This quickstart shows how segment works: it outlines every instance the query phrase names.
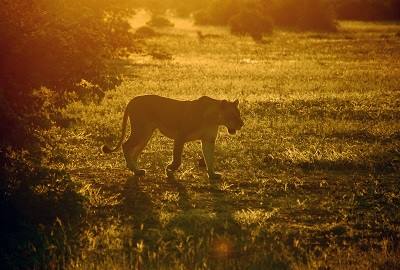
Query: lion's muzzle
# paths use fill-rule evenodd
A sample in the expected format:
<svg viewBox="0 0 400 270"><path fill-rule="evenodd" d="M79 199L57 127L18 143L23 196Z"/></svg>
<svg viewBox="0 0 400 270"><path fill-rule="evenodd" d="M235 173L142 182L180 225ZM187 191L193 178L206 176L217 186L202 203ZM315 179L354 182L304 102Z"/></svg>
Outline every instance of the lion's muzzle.
<svg viewBox="0 0 400 270"><path fill-rule="evenodd" d="M228 132L228 133L232 135L236 134L236 132L242 128L244 124L244 122L240 119L239 121L233 124L228 127L227 126Z"/></svg>

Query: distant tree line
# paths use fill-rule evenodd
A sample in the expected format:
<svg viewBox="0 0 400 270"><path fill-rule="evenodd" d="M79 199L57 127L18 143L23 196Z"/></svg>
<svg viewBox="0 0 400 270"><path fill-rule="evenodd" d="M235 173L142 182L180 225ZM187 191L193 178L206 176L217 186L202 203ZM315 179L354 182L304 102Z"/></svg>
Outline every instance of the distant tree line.
<svg viewBox="0 0 400 270"><path fill-rule="evenodd" d="M336 14L338 19L355 20L400 20L400 0L332 0Z"/></svg>
<svg viewBox="0 0 400 270"><path fill-rule="evenodd" d="M194 19L197 24L224 25L230 26L232 33L249 34L254 38L258 38L265 33L271 32L274 26L296 29L297 30L336 31L336 25L333 7L330 3L323 0L217 0L211 1L207 7L194 13Z"/></svg>
<svg viewBox="0 0 400 270"><path fill-rule="evenodd" d="M274 26L300 30L323 31L336 31L336 19L359 20L396 20L400 19L400 0L195 0L189 1L165 0L161 6L156 1L142 0L143 5L154 11L159 12L169 9L174 9L179 16L187 16L192 13L196 24L204 25L229 25L233 33L240 34L249 34L255 38L259 37L264 33L271 32Z"/></svg>
<svg viewBox="0 0 400 270"><path fill-rule="evenodd" d="M400 0L321 0L320 2L325 2L332 5L333 11L338 19L357 20L396 20L400 19ZM219 0L193 0L189 1L167 0L163 2L164 9L175 9L179 15L186 16L192 13L206 8L211 5L227 6L227 2L231 2L228 6L239 6L254 5L254 3L261 2L265 3L271 6L281 5L287 7L292 6L293 7L297 5L298 7L310 1L304 0L298 0L294 1L288 0ZM143 3L148 3L150 0L142 0ZM155 6L155 1L151 1Z"/></svg>

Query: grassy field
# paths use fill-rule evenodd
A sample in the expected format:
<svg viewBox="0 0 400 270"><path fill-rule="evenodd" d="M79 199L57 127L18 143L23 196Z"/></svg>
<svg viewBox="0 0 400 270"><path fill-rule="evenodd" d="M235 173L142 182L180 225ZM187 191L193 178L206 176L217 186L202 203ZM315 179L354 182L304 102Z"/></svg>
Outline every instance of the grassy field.
<svg viewBox="0 0 400 270"><path fill-rule="evenodd" d="M146 40L148 52L131 57L130 63L122 63L126 71L125 81L117 90L108 93L100 104L74 103L64 111L65 116L78 119L73 127L51 131L59 145L57 149L67 160L66 168L78 186L88 209L79 238L78 257L65 266L70 269L400 269L400 45L400 25L393 23L371 23L341 22L339 33L298 33L277 30L257 44L251 38L233 36L224 28L193 27L189 22L176 20L174 29L159 29L160 36ZM101 154L100 148L103 143L114 144L119 137L124 107L131 98L143 94L156 94L179 99L195 99L203 95L232 100L238 98L245 126L236 136L231 136L221 127L217 143L216 166L223 175L222 181L210 182L196 163L200 153L200 142L188 143L184 151L184 160L175 180L167 180L163 170L171 159L172 141L156 133L140 158L140 165L148 171L145 177L136 178L127 170L121 151L110 155ZM172 55L171 60L160 60L152 56L155 51ZM196 30L217 35L199 41Z"/></svg>

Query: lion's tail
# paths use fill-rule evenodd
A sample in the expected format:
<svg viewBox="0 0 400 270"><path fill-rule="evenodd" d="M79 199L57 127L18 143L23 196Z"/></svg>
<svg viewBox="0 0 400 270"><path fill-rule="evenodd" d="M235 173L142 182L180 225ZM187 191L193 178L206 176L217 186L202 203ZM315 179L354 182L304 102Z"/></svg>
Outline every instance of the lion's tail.
<svg viewBox="0 0 400 270"><path fill-rule="evenodd" d="M110 153L115 151L120 148L122 144L125 137L126 130L128 117L128 111L126 107L124 114L122 124L122 133L119 141L117 145L113 148L111 148L107 145L103 145L102 148L101 148L104 153Z"/></svg>

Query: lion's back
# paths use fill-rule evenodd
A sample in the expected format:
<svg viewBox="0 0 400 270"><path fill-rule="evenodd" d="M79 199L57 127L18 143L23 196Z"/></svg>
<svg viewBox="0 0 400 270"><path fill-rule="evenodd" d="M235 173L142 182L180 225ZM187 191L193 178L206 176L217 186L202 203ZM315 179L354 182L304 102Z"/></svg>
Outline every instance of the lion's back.
<svg viewBox="0 0 400 270"><path fill-rule="evenodd" d="M162 133L180 133L177 131L182 131L181 133L191 132L195 130L200 129L206 124L204 121L209 120L204 118L204 113L210 109L215 107L215 100L209 97L205 96L195 100L189 101L184 101L163 97L156 95L144 95L133 98L128 105L129 115L132 119L134 123L138 123L142 125L151 125L161 130L166 131Z"/></svg>

